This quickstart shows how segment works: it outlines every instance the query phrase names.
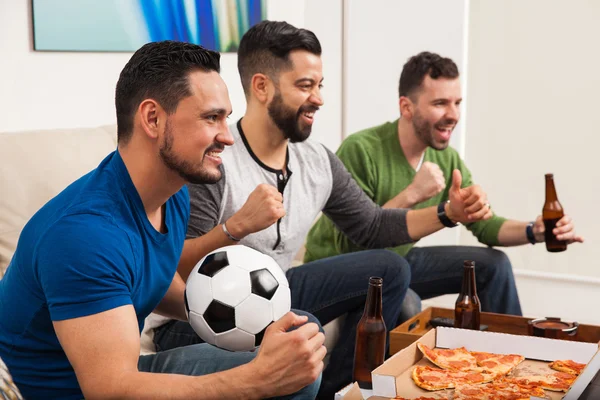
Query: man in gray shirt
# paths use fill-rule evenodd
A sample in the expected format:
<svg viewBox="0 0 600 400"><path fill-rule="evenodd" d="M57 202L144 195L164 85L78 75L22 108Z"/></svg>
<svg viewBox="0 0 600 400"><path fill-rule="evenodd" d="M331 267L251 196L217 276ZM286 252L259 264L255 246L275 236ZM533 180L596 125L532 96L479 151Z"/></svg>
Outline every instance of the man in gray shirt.
<svg viewBox="0 0 600 400"><path fill-rule="evenodd" d="M308 139L316 111L324 104L321 95L322 76L321 45L311 31L296 28L284 22L265 21L253 27L242 38L238 54L238 66L248 105L244 118L230 127L235 143L222 153L222 179L214 185L190 185L191 211L188 234L178 270L185 280L195 264L211 250L227 245L241 243L272 256L285 272L290 284L293 308L309 311L324 324L347 313L338 342L331 352L329 365L324 371L319 398L333 398L334 393L351 380L356 328L363 311L370 275L383 277L383 317L389 330L395 327L410 279L410 267L403 258L388 250L370 250L324 259L291 269L292 259L304 242L307 233L320 212L325 213L353 242L372 249L390 247L414 241L443 228L444 219L463 222L489 218L492 214L480 187L461 188L461 175L455 170L449 201L439 215L436 207L419 210L379 208L367 197L335 155L320 144ZM155 330L154 343L162 350L200 341L186 322L172 321Z"/></svg>

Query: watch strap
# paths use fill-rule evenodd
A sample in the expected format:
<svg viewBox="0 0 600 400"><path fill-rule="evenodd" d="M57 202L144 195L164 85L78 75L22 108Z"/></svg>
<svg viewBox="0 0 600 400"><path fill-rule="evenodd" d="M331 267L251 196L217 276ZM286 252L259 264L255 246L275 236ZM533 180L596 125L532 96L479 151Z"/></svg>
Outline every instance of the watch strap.
<svg viewBox="0 0 600 400"><path fill-rule="evenodd" d="M438 218L442 224L446 227L453 228L451 227L455 227L459 224L453 222L446 214L445 209L445 205L450 202L448 201L444 201L446 202L441 202L438 206L437 210L437 214Z"/></svg>
<svg viewBox="0 0 600 400"><path fill-rule="evenodd" d="M533 245L537 244L536 243L536 239L533 230L534 222L531 222L527 224L526 229L526 235L529 242Z"/></svg>

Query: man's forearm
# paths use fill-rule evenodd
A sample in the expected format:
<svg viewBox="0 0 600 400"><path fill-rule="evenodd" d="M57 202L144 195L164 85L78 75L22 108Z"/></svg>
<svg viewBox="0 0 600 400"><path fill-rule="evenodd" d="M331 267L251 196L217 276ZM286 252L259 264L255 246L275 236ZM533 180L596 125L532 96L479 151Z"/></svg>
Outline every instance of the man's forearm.
<svg viewBox="0 0 600 400"><path fill-rule="evenodd" d="M416 204L420 202L419 198L414 191L407 187L407 188L391 199L382 206L384 208L412 208Z"/></svg>
<svg viewBox="0 0 600 400"><path fill-rule="evenodd" d="M515 246L527 244L529 243L526 233L526 228L529 222L525 222L513 220L506 220L502 225L498 233L498 242L503 246Z"/></svg>
<svg viewBox="0 0 600 400"><path fill-rule="evenodd" d="M158 373L132 372L122 376L119 380L121 384L113 388L109 393L102 391L93 394L83 393L88 398L149 399L230 399L237 398L258 399L272 396L268 393L260 380L256 378L256 371L252 370L251 363L224 371L202 376L188 376L172 374Z"/></svg>
<svg viewBox="0 0 600 400"><path fill-rule="evenodd" d="M163 316L180 320L187 320L185 311L184 300L185 283L177 272L174 277L174 278L167 292L154 311L156 313Z"/></svg>
<svg viewBox="0 0 600 400"><path fill-rule="evenodd" d="M218 225L207 233L201 236L194 238L185 240L182 254L178 266L178 271L184 281L185 281L197 263L205 256L212 251L222 247L238 243L228 238L224 232L221 225Z"/></svg>
<svg viewBox="0 0 600 400"><path fill-rule="evenodd" d="M437 214L437 206L421 209L408 211L406 218L409 236L415 241L420 239L444 228L444 226L440 221ZM448 208L446 205L446 211L448 214Z"/></svg>

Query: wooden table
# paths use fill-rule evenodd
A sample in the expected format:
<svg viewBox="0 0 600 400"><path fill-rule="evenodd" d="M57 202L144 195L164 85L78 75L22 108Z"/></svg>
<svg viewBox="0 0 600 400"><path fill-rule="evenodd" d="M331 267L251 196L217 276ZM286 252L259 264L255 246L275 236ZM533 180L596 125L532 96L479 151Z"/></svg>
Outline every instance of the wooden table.
<svg viewBox="0 0 600 400"><path fill-rule="evenodd" d="M433 317L454 318L454 310L434 307L429 307L414 317L410 319L394 329L390 333L390 351L392 354L397 352L411 344L418 339L432 328L429 322ZM487 331L520 335L528 335L528 321L535 318L530 318L500 314L481 312L481 324L489 325ZM596 343L600 342L600 326L580 324L578 328L577 341Z"/></svg>

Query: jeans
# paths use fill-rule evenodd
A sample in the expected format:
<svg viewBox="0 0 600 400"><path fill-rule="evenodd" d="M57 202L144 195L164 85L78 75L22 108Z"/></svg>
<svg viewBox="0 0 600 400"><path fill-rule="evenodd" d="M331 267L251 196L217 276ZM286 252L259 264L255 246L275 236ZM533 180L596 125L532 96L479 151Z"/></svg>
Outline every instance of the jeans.
<svg viewBox="0 0 600 400"><path fill-rule="evenodd" d="M400 313L397 323L398 326L422 311L422 305L420 296L412 289L410 287L407 291L404 299L401 306Z"/></svg>
<svg viewBox="0 0 600 400"><path fill-rule="evenodd" d="M333 399L336 391L352 381L354 352L356 336L356 327L362 316L367 296L369 277L378 276L383 278L382 300L383 304L383 317L388 331L394 328L399 318L402 301L405 296L410 280L410 269L405 259L393 252L386 250L368 250L328 258L308 263L288 270L286 274L290 285L292 300L292 307L307 311L316 316L323 325L342 315L348 314L340 331L340 337L330 353L329 363L323 373L323 377L318 399ZM389 335L386 345L389 346Z"/></svg>
<svg viewBox="0 0 600 400"><path fill-rule="evenodd" d="M411 281L410 288L416 292L421 298L426 299L445 294L459 293L461 289L463 272L463 264L465 260L475 260L475 268L477 291L481 303L482 311L516 315L522 315L521 309L511 264L506 254L501 251L487 247L453 246L433 246L431 247L415 247L405 256L411 268Z"/></svg>
<svg viewBox="0 0 600 400"><path fill-rule="evenodd" d="M369 277L378 276L383 278L382 300L383 304L383 317L388 331L393 329L397 324L401 310L401 305L410 281L410 267L404 258L388 250L368 250L324 259L302 265L287 271L286 275L290 283L292 307L309 312L318 318L323 325L347 313L344 324L340 330L340 336L334 348L330 350L330 357L328 365L324 371L318 398L323 399L333 399L336 391L352 382L356 327L363 313L368 287ZM172 321L155 330L154 341L158 349L164 350L201 341L187 322Z"/></svg>
<svg viewBox="0 0 600 400"><path fill-rule="evenodd" d="M249 362L257 355L257 351L247 352L232 352L204 343L187 322L173 320L156 329L154 340L157 347L157 354L139 356L138 369L143 372L170 373L194 376L205 375L234 368ZM292 399L303 400L314 399L317 395L321 381L321 375L316 381L297 392L286 396L278 397L278 399ZM322 331L318 320L313 316L303 311L291 310L300 315L307 315L310 322L317 323Z"/></svg>

